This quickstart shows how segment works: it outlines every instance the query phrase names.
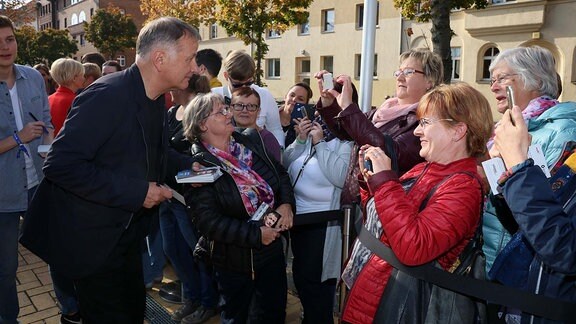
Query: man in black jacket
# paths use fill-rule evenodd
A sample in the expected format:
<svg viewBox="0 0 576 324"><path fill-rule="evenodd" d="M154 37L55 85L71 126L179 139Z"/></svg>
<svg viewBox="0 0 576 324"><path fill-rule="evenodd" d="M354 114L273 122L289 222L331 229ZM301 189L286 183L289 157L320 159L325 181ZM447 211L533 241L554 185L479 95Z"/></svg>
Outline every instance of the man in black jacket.
<svg viewBox="0 0 576 324"><path fill-rule="evenodd" d="M53 145L44 165L46 180L42 182L28 212L21 239L21 243L43 259L55 270L74 279L84 323L142 323L145 306L145 292L143 283L140 244L146 233L150 218L161 202L172 197L171 189L159 185L165 174L167 137L163 94L173 89L184 89L197 69L195 58L200 37L196 29L176 18L164 17L148 23L140 32L136 46L136 63L124 71L99 79L76 98L64 127Z"/></svg>

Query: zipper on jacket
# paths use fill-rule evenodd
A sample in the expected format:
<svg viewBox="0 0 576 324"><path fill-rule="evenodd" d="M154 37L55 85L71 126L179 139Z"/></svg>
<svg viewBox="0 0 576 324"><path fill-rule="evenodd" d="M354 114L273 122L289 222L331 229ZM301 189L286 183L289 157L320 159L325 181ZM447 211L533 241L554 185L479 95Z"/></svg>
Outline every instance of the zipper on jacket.
<svg viewBox="0 0 576 324"><path fill-rule="evenodd" d="M253 249L250 249L251 259L251 275L253 282L255 279L255 274L253 258Z"/></svg>

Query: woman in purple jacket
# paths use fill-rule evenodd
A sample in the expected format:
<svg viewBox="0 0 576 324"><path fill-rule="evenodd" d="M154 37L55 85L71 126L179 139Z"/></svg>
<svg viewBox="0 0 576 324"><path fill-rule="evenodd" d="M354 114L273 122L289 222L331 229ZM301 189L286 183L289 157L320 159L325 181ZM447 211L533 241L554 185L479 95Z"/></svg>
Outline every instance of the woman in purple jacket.
<svg viewBox="0 0 576 324"><path fill-rule="evenodd" d="M387 100L377 109L365 115L351 99L351 81L349 76L342 75L337 77L334 81L342 85L342 94L335 90L323 90L322 83L322 75L328 71L320 71L315 76L318 80L321 97L317 104L317 109L332 133L342 140L354 140L359 147L366 144L385 148L385 135L392 137L399 164L399 175L401 175L423 160L419 155L420 145L419 139L412 133L419 123L415 113L420 98L431 89L440 84L443 79L443 65L440 57L426 49L414 49L400 54L400 65L398 70L393 73L396 83L396 96ZM343 203L358 202L359 192L357 182L358 175L357 154L352 154L349 173L344 187L349 189L343 191Z"/></svg>

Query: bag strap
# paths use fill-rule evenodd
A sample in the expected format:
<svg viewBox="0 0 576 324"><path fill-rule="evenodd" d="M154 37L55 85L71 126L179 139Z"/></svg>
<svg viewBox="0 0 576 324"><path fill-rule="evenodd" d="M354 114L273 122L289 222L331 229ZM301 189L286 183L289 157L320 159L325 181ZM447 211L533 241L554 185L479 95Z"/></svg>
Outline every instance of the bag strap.
<svg viewBox="0 0 576 324"><path fill-rule="evenodd" d="M419 266L406 266L399 261L392 250L369 232L361 223L361 218L357 223L360 229L358 239L373 253L395 268L407 274L446 289L465 295L488 301L492 303L519 309L527 313L557 321L572 322L576 316L576 303L568 302L523 291L484 280L475 279L470 277L457 275L435 267L430 263ZM440 184L447 180L449 176L434 187L425 199L426 203ZM474 236L478 235L479 228Z"/></svg>

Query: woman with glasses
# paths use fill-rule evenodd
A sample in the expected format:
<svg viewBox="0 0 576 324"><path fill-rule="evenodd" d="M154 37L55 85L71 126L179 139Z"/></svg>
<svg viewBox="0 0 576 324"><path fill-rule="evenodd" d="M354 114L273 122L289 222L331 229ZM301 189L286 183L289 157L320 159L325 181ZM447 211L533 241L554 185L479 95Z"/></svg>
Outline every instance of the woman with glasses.
<svg viewBox="0 0 576 324"><path fill-rule="evenodd" d="M281 161L281 147L272 133L266 129L258 126L256 121L261 109L260 106L260 97L257 91L249 87L241 87L233 91L230 107L235 125L241 128L252 128L258 130L264 146L271 155L277 161Z"/></svg>
<svg viewBox="0 0 576 324"><path fill-rule="evenodd" d="M446 271L452 268L464 248L473 237L480 220L482 198L482 189L476 169L476 157L481 156L487 152L485 144L492 131L492 116L489 103L479 91L464 83L452 85L441 85L430 91L421 99L416 112L419 122L414 133L422 144L418 154L426 161L417 165L402 175L392 170L392 162L386 152L377 146L363 145L359 153L359 164L367 186L361 190L362 201L366 206L367 218L364 226L375 236L392 249L400 262L410 266L420 265L435 261ZM426 319L422 309L414 309L414 305L384 293L393 267L372 253L357 241L342 276L343 280L350 289L342 319L350 323L424 323ZM387 303L395 303L399 306L385 312ZM373 170L366 169L364 162L370 160ZM417 296L425 300L428 296ZM417 317L423 313L425 318Z"/></svg>
<svg viewBox="0 0 576 324"><path fill-rule="evenodd" d="M287 295L286 266L282 243L279 239L281 232L291 228L295 203L289 176L281 165L274 159L269 158L255 129L247 129L241 133L235 131L232 121L232 114L220 95L211 93L195 97L186 109L183 121L185 137L192 142L192 155L204 166L219 166L224 174L213 183L190 189L186 196L191 209L193 221L202 235L209 243L207 249L221 297L221 322L226 323L284 323ZM256 219L250 220L262 206L269 206L269 212L276 212L279 219L275 227L269 227Z"/></svg>
<svg viewBox="0 0 576 324"><path fill-rule="evenodd" d="M443 66L440 57L426 49L414 49L401 54L399 68L394 74L396 81L396 96L387 100L377 109L370 112L366 115L362 113L358 105L351 101L351 96L346 94L341 95L336 90L323 90L322 83L322 75L328 71L321 71L316 74L321 97L317 104L317 109L327 124L330 130L339 138L345 140L354 140L359 147L366 144L385 148L385 136L392 137L399 162L400 175L404 173L416 164L422 161L418 154L420 144L417 137L412 134L417 125L416 110L418 102L422 96L442 82L443 78ZM352 154L354 159L350 164L350 168L343 195L343 203L358 202L358 187L357 180L359 173L356 161L356 154ZM349 76L339 76L334 80L338 83L351 83Z"/></svg>
<svg viewBox="0 0 576 324"><path fill-rule="evenodd" d="M509 49L501 52L492 63L489 68L491 75L491 90L495 97L497 110L503 114L511 104L508 100L506 94L506 87L510 86L513 91L515 105L520 109L528 131L531 136L531 145L540 145L548 166L550 170L560 158L564 148L569 141L576 141L576 103L572 102L560 103L557 99L559 91L559 87L554 58L550 51L541 47L535 46ZM518 225L512 216L509 209L501 195L490 194L490 199L487 205L483 216L484 226L484 251L486 255L487 271L490 271L497 255L501 252L511 239L511 235L518 231ZM493 138L488 143L488 148L493 150ZM499 155L497 150L490 155ZM494 126L498 129L500 122ZM511 164L506 167L511 168Z"/></svg>

